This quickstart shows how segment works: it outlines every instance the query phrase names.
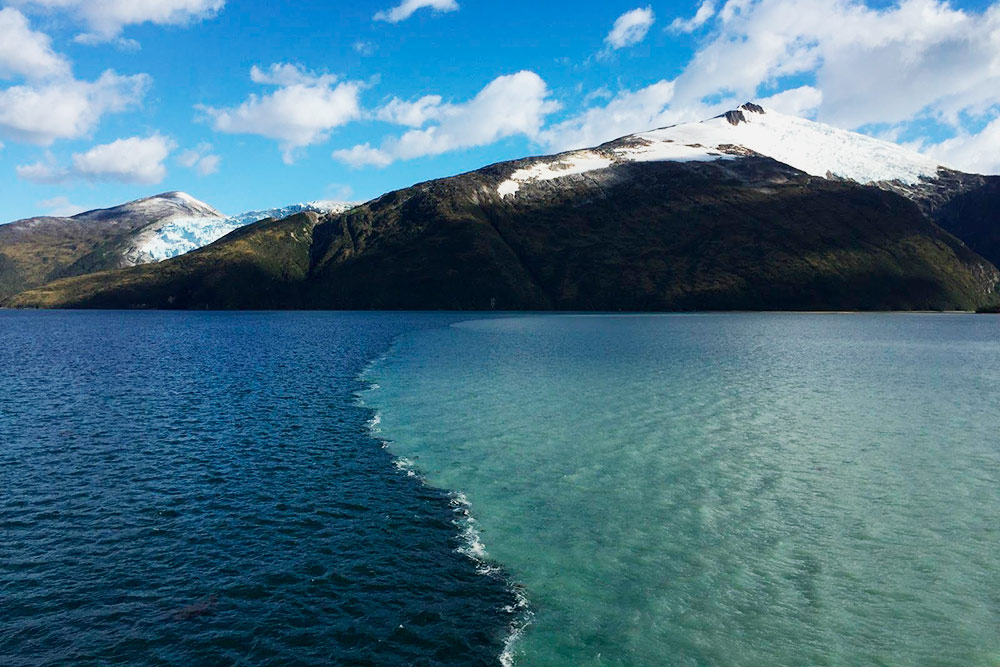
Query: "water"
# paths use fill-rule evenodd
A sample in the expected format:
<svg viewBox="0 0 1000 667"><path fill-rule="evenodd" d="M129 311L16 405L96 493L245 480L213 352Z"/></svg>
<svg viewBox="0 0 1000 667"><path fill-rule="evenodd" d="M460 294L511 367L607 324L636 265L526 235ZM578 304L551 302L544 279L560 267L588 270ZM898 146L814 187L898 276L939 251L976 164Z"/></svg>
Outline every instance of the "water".
<svg viewBox="0 0 1000 667"><path fill-rule="evenodd" d="M534 316L460 322L462 315L314 313L0 313L0 665L129 664L303 665L307 664L496 665L498 656L521 665L997 665L1000 658L1000 321L996 317L869 315Z"/></svg>
<svg viewBox="0 0 1000 667"><path fill-rule="evenodd" d="M484 576L463 553L451 497L400 471L369 432L370 411L357 405L358 374L400 334L445 325L455 317L435 315L306 313L1 313L0 318L0 665L132 664L269 665L341 664L418 665L495 664L507 638L516 600L502 576Z"/></svg>
<svg viewBox="0 0 1000 667"><path fill-rule="evenodd" d="M366 377L374 383L363 399L380 410L379 436L391 441L390 451L434 486L462 493L475 520L470 538L522 585L532 615L508 656L523 665L998 665L1000 653L1000 318L984 316L852 315L772 315L542 316L471 322L404 335Z"/></svg>

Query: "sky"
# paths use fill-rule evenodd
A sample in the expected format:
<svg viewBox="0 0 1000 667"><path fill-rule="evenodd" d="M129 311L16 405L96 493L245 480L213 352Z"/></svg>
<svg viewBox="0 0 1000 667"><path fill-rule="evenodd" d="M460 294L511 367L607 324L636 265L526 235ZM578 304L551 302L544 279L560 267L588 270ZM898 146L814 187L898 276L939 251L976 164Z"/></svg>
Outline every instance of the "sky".
<svg viewBox="0 0 1000 667"><path fill-rule="evenodd" d="M1000 173L1000 2L982 1L697 0L693 2L457 0L0 0L0 222L38 215L67 215L167 191L182 190L229 214L315 200L364 201L394 189L512 159L598 144L633 132L712 117L745 101L905 144L957 168L982 173Z"/></svg>

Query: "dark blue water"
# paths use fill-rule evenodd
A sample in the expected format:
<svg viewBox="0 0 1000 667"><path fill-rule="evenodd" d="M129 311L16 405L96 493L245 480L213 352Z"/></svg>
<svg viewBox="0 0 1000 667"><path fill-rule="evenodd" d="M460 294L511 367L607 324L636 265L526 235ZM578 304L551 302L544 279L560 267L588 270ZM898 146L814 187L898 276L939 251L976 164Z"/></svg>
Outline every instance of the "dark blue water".
<svg viewBox="0 0 1000 667"><path fill-rule="evenodd" d="M455 317L438 315L304 313L34 313L0 312L0 664L294 664L467 665L495 663L511 623L512 596L501 577L484 575L461 553L448 496L399 471L365 426L372 414L355 403L359 372L401 333L445 325Z"/></svg>

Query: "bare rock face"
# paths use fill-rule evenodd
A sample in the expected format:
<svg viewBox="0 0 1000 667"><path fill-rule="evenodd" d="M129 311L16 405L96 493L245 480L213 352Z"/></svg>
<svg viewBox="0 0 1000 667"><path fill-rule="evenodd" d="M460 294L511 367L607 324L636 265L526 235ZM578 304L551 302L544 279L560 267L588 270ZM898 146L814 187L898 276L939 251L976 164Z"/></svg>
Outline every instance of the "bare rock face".
<svg viewBox="0 0 1000 667"><path fill-rule="evenodd" d="M757 104L748 102L742 105L737 109L728 111L720 116L734 126L748 122L748 119L744 112L749 113L766 114L764 108Z"/></svg>

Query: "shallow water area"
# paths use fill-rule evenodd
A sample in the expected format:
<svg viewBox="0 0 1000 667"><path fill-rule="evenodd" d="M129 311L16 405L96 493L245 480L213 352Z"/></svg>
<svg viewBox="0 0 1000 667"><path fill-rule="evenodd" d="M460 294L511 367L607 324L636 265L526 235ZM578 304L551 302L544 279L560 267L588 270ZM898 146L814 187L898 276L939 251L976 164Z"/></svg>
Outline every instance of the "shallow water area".
<svg viewBox="0 0 1000 667"><path fill-rule="evenodd" d="M375 384L364 400L379 409L381 437L431 484L467 498L481 547L522 585L534 616L511 650L514 661L527 665L801 665L995 665L1000 659L1000 437L1000 323L996 317L957 315L698 314L669 316L534 316L472 321L403 336L366 377Z"/></svg>

